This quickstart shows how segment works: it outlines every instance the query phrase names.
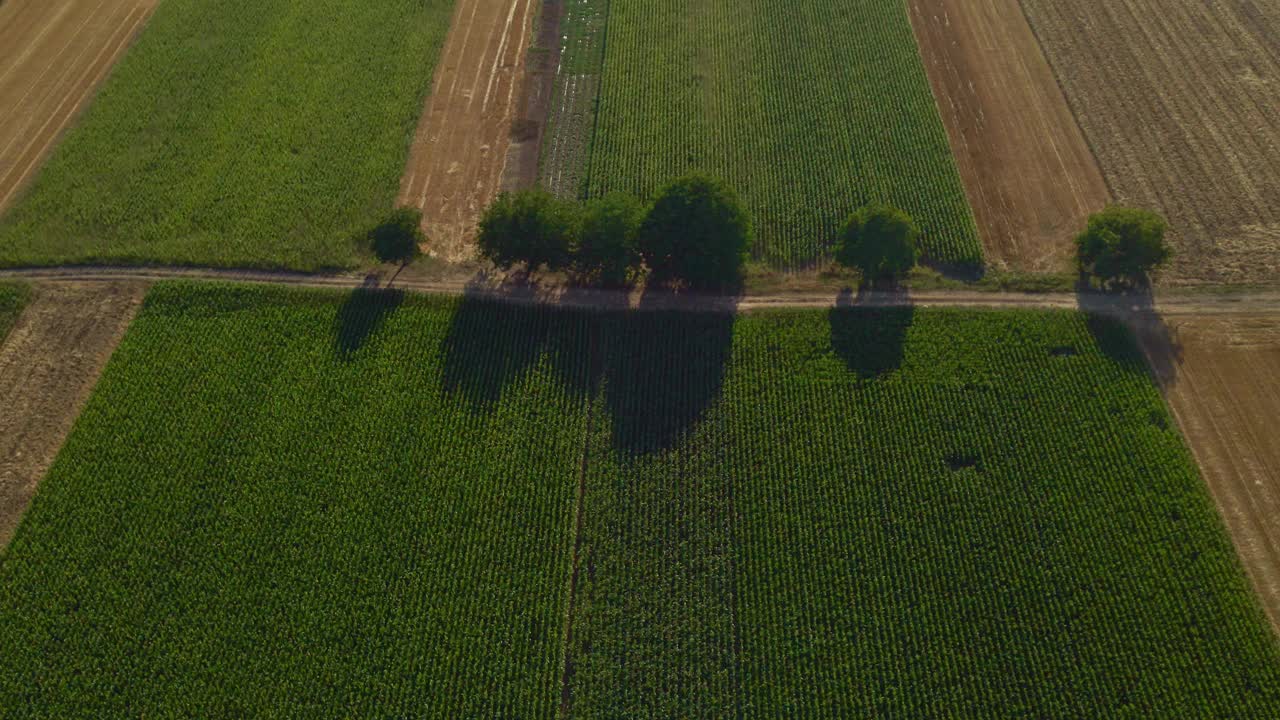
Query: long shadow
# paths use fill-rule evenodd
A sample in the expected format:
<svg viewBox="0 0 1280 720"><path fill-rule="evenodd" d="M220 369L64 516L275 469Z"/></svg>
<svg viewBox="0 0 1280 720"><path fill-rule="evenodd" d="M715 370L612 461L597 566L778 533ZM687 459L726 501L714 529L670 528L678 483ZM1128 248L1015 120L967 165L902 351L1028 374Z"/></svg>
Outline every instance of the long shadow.
<svg viewBox="0 0 1280 720"><path fill-rule="evenodd" d="M730 355L737 302L734 298L717 298L715 311L661 310L670 294L660 288L644 292L635 311L609 316L604 333L603 367L606 404L612 420L612 445L615 450L633 456L668 450L681 442L704 415L710 404L720 396Z"/></svg>
<svg viewBox="0 0 1280 720"><path fill-rule="evenodd" d="M524 282L496 287L479 278L465 292L451 320L449 329L442 342L444 391L461 396L475 410L490 410L498 403L507 387L518 381L542 363L558 380L562 386L577 398L593 393L598 373L592 366L593 338L598 322L592 313L535 303L540 294L536 286Z"/></svg>
<svg viewBox="0 0 1280 720"><path fill-rule="evenodd" d="M901 304L906 301L906 293L900 290L878 292L864 286L856 296L847 288L837 296L836 305L829 312L829 319L832 349L845 363L848 368L862 378L869 380L900 368L904 358L905 339L914 318L914 307Z"/></svg>
<svg viewBox="0 0 1280 720"><path fill-rule="evenodd" d="M1109 290L1095 289L1083 275L1077 284L1077 302L1079 309L1086 314L1086 324L1100 350L1116 363L1142 371L1149 372L1153 379L1163 390L1176 382L1178 365L1184 351L1177 337L1156 311L1154 295L1149 284Z"/></svg>
<svg viewBox="0 0 1280 720"><path fill-rule="evenodd" d="M368 343L389 315L396 311L403 302L404 292L378 287L375 276L366 277L363 285L353 290L340 307L335 320L334 337L335 354L341 359L350 360L353 355Z"/></svg>

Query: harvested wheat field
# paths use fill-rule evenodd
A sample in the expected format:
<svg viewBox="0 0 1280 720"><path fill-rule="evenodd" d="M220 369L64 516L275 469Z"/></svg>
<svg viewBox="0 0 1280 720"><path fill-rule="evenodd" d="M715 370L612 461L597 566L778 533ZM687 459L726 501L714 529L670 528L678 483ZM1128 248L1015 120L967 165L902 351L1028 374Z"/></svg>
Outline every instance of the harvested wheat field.
<svg viewBox="0 0 1280 720"><path fill-rule="evenodd" d="M0 3L0 210L7 206L36 171L62 133L89 99L149 16L157 0L67 0L59 3L46 0L10 0Z"/></svg>
<svg viewBox="0 0 1280 720"><path fill-rule="evenodd" d="M1160 210L1169 218L1176 255L1164 278L1171 282L1265 283L1280 279L1280 84L1280 4L1241 0L1020 0L1118 202Z"/></svg>
<svg viewBox="0 0 1280 720"><path fill-rule="evenodd" d="M911 19L933 90L978 227L988 264L999 268L1035 272L1068 270L1072 238L1083 226L1088 215L1104 207L1110 198L1105 181L1048 64L1016 0L910 0Z"/></svg>
<svg viewBox="0 0 1280 720"><path fill-rule="evenodd" d="M522 86L531 25L536 3L532 0L459 0L434 78L433 86L413 141L397 204L421 208L431 253L453 261L471 257L475 227L481 213L500 189L514 120L520 114Z"/></svg>
<svg viewBox="0 0 1280 720"><path fill-rule="evenodd" d="M1160 373L1169 407L1193 452L1245 566L1274 625L1280 630L1280 429L1280 315L1176 316L1166 319L1168 342L1159 342L1147 333L1143 342Z"/></svg>
<svg viewBox="0 0 1280 720"><path fill-rule="evenodd" d="M10 540L38 485L55 458L104 366L139 306L146 286L136 283L60 283L36 286L31 301L0 348L0 442L0 549Z"/></svg>

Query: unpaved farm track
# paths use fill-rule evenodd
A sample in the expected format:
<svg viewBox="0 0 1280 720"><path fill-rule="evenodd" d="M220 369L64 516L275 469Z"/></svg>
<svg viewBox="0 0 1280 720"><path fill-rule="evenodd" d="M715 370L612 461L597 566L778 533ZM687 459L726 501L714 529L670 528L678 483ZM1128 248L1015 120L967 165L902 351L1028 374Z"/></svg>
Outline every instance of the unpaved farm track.
<svg viewBox="0 0 1280 720"><path fill-rule="evenodd" d="M398 204L421 208L431 253L452 260L466 259L473 254L472 244L479 215L500 189L514 118L519 117L530 28L537 0L458 0L427 104L411 146L409 162L402 180Z"/></svg>
<svg viewBox="0 0 1280 720"><path fill-rule="evenodd" d="M59 137L85 105L148 18L158 0L6 0L0 4L0 211L6 207L37 171Z"/></svg>
<svg viewBox="0 0 1280 720"><path fill-rule="evenodd" d="M1072 236L1082 228L1088 215L1104 207L1111 197L1098 165L1016 0L909 0L910 16L926 68L982 238L988 263L1022 271L1058 271L1068 269Z"/></svg>
<svg viewBox="0 0 1280 720"><path fill-rule="evenodd" d="M1171 240L1177 251L1170 270L1161 277L1189 282L1273 283L1280 274L1280 82L1280 3L1262 0L1020 0L1118 202L1162 210L1172 224Z"/></svg>
<svg viewBox="0 0 1280 720"><path fill-rule="evenodd" d="M103 283L49 283L36 285L31 300L0 349L0 549L7 545L38 485L55 458L105 364L127 328L141 302L146 287L144 283L115 281Z"/></svg>
<svg viewBox="0 0 1280 720"><path fill-rule="evenodd" d="M1153 342L1153 337L1140 335L1154 367L1167 369L1160 378L1171 410L1193 453L1273 626L1280 630L1280 310L1268 315L1233 315L1213 317L1178 317L1165 320L1172 343Z"/></svg>

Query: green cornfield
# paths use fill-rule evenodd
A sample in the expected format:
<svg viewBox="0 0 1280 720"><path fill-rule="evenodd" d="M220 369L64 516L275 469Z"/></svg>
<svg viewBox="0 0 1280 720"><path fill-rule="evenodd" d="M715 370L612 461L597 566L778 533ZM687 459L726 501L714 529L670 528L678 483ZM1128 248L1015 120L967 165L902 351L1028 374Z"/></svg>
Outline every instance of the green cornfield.
<svg viewBox="0 0 1280 720"><path fill-rule="evenodd" d="M84 116L62 141L23 198L0 219L0 266L82 263L205 265L313 270L359 264L355 242L392 210L411 139L450 20L454 0L219 0L165 0L115 69Z"/></svg>
<svg viewBox="0 0 1280 720"><path fill-rule="evenodd" d="M922 227L925 254L934 264L979 266L982 256L976 230L902 0L796 0L783 4L761 0L593 0L585 5L608 17L603 39L594 44L566 42L565 53L579 64L603 43L596 116L587 173L587 195L619 190L649 196L670 179L695 170L721 177L738 190L750 212L755 230L754 257L786 270L810 266L828 258L840 223L858 207L872 201L894 203L911 213ZM592 88L596 80L589 71L578 68L581 88Z"/></svg>
<svg viewBox="0 0 1280 720"><path fill-rule="evenodd" d="M528 309L480 301L163 283L151 292L0 564L0 715L38 716L831 717L1276 717L1280 712L1280 648L1245 578L1206 491L1129 334L1120 324L1074 312L846 308L734 314Z"/></svg>

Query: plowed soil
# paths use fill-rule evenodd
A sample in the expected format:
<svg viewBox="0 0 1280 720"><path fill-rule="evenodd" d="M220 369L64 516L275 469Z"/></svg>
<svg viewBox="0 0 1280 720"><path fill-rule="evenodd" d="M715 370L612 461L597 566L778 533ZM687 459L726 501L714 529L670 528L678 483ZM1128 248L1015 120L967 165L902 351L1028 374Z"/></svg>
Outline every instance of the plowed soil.
<svg viewBox="0 0 1280 720"><path fill-rule="evenodd" d="M9 204L47 156L58 138L82 109L149 16L157 0L8 0L0 3L0 211Z"/></svg>
<svg viewBox="0 0 1280 720"><path fill-rule="evenodd" d="M500 189L514 122L521 110L521 93L535 0L459 0L433 83L433 88L411 147L409 163L402 180L399 204L422 208L430 253L453 261L471 258L478 216Z"/></svg>
<svg viewBox="0 0 1280 720"><path fill-rule="evenodd" d="M1280 99L1280 3L1240 0L1020 0L1118 202L1161 210L1171 222L1171 240L1177 252L1161 282L1277 283L1280 279Z"/></svg>
<svg viewBox="0 0 1280 720"><path fill-rule="evenodd" d="M1143 337L1147 352L1160 372L1168 403L1197 460L1247 570L1274 625L1280 630L1280 314L1219 316L1173 316L1166 319L1169 342L1153 342L1149 335Z"/></svg>
<svg viewBox="0 0 1280 720"><path fill-rule="evenodd" d="M1070 267L1071 241L1089 214L1105 206L1110 198L1105 181L1044 56L1016 0L909 0L910 16L930 80L982 239L987 261L994 266L1022 271L1063 271Z"/></svg>
<svg viewBox="0 0 1280 720"><path fill-rule="evenodd" d="M0 549L9 542L39 483L56 456L104 366L144 297L145 284L132 282L111 283L54 283L35 286L33 297L0 349Z"/></svg>

